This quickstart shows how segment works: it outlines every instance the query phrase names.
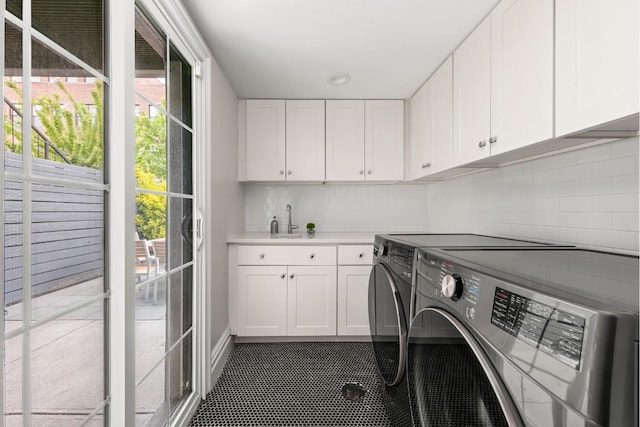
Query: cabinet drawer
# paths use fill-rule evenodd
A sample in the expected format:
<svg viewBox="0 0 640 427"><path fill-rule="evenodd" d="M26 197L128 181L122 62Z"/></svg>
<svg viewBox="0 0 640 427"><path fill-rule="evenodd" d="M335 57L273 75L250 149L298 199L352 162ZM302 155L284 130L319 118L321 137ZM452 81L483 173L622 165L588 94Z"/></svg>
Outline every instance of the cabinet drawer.
<svg viewBox="0 0 640 427"><path fill-rule="evenodd" d="M238 265L336 265L336 246L238 246Z"/></svg>
<svg viewBox="0 0 640 427"><path fill-rule="evenodd" d="M373 245L340 245L338 248L338 265L371 265L373 261Z"/></svg>

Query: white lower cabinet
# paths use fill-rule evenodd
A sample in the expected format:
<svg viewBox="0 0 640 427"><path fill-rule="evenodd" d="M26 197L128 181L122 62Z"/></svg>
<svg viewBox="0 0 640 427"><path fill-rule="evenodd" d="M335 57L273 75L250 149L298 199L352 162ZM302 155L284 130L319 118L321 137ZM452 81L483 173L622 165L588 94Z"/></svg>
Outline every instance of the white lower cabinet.
<svg viewBox="0 0 640 427"><path fill-rule="evenodd" d="M338 302L337 331L338 335L369 335L368 300L368 293L369 277L371 270L371 266L338 266Z"/></svg>
<svg viewBox="0 0 640 427"><path fill-rule="evenodd" d="M287 267L275 266L238 266L238 277L237 332L239 336L279 336L287 334Z"/></svg>
<svg viewBox="0 0 640 427"><path fill-rule="evenodd" d="M287 321L287 336L320 336L336 334L336 266L289 266L288 270Z"/></svg>
<svg viewBox="0 0 640 427"><path fill-rule="evenodd" d="M351 245L308 245L300 246L278 245L229 245L230 270L229 309L229 321L232 334L242 337L327 336L369 336L368 303L368 285L373 253L372 245Z"/></svg>

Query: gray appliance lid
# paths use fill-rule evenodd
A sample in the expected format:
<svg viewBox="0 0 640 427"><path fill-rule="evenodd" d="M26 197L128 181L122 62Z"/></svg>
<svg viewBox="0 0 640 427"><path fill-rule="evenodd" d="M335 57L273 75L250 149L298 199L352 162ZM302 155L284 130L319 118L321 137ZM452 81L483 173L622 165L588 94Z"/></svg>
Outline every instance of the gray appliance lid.
<svg viewBox="0 0 640 427"><path fill-rule="evenodd" d="M383 235L386 239L402 242L408 245L416 247L532 247L536 246L545 247L552 247L555 245L548 243L522 240L466 233L428 233L426 234L395 234Z"/></svg>
<svg viewBox="0 0 640 427"><path fill-rule="evenodd" d="M626 255L582 249L560 248L511 248L507 249L489 248L444 248L436 251L455 257L464 262L470 262L477 265L481 271L497 278L527 287L531 290L547 293L577 304L586 302L595 309L601 307L638 315L639 299L639 256Z"/></svg>

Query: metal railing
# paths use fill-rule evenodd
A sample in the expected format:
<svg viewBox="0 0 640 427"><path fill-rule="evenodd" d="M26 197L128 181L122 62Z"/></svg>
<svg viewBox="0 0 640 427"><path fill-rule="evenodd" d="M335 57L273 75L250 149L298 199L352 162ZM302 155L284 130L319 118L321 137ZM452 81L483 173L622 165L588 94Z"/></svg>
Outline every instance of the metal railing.
<svg viewBox="0 0 640 427"><path fill-rule="evenodd" d="M50 160L62 161L68 164L72 164L68 158L42 131L32 124L31 126L36 138L32 138L33 148L32 152L36 157ZM15 140L16 131L15 116L17 115L20 119L20 129L22 129L22 121L23 115L19 108L6 97L4 97L5 104L7 104L13 113L9 115L10 119L11 133L11 138ZM19 142L21 145L21 137ZM5 135L6 138L9 135Z"/></svg>

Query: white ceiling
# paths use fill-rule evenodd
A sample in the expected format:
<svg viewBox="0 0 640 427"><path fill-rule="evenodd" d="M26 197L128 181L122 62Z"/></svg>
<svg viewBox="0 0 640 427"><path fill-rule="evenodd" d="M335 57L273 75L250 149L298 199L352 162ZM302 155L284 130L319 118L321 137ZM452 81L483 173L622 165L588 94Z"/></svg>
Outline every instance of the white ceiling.
<svg viewBox="0 0 640 427"><path fill-rule="evenodd" d="M498 0L182 0L239 98L334 99L403 99L411 97L437 67L491 10ZM341 86L331 86L326 79L338 72L350 73L351 81Z"/></svg>

